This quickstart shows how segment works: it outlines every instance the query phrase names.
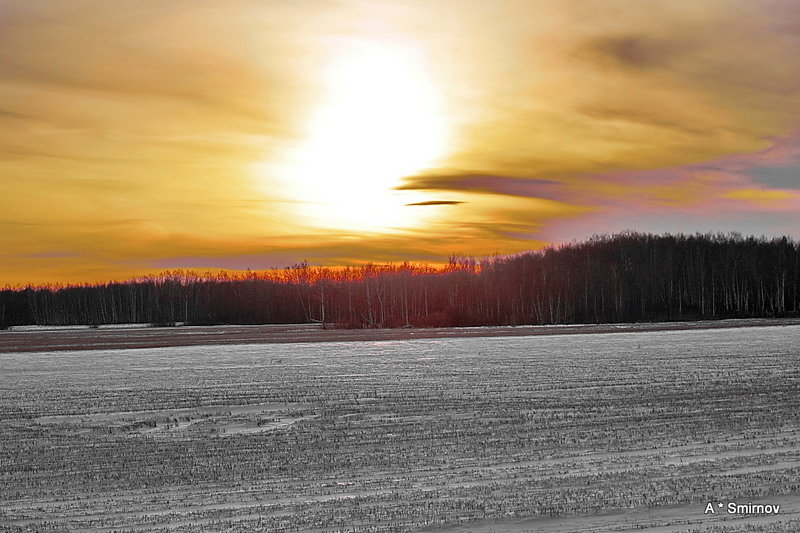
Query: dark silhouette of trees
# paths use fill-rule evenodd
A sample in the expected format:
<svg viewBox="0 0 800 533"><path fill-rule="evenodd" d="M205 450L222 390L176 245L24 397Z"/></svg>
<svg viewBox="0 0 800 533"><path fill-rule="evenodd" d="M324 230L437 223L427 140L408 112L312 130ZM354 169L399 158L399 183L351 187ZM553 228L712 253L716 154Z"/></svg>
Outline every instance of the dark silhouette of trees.
<svg viewBox="0 0 800 533"><path fill-rule="evenodd" d="M443 268L408 264L337 268L311 267L306 261L279 271L249 272L243 275L203 274L178 270L124 282L76 286L31 287L0 290L0 329L23 324L49 325L134 323L169 324L246 324L319 322L324 327L360 328L625 322L797 316L800 275L800 247L788 237L774 239L743 237L739 234L657 235L630 232L609 236L596 236L586 241L512 256L496 256L480 260L454 255Z"/></svg>

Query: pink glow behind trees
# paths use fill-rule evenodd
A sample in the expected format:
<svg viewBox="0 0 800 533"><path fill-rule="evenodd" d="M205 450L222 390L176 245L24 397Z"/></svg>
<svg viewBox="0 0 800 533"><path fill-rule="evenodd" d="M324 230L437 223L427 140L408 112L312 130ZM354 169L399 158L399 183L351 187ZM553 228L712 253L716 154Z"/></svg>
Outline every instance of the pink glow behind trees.
<svg viewBox="0 0 800 533"><path fill-rule="evenodd" d="M251 272L241 275L220 274L203 276L182 270L120 283L65 287L30 288L0 291L0 322L6 327L21 324L51 325L124 323L203 324L321 323L326 327L404 327L626 322L687 319L797 315L800 249L790 238L766 240L736 235L663 235L625 233L612 236L599 236L580 243L506 257L479 259L454 255L443 268L410 264L374 265L336 269L298 264L280 271Z"/></svg>

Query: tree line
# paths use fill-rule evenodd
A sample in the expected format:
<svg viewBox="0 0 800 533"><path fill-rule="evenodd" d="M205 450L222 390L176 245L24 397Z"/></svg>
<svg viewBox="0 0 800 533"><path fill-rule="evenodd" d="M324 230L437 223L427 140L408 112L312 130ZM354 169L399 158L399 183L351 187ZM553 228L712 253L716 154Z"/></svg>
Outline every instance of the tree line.
<svg viewBox="0 0 800 533"><path fill-rule="evenodd" d="M0 328L29 324L48 325L147 323L156 325L195 324L321 323L324 327L374 328L626 322L797 316L800 275L800 247L789 237L770 239L729 234L659 235L628 232L516 255L483 258L452 256L447 265L436 267L408 263L340 268L312 267L306 262L278 271L249 272L245 274L201 274L179 270L127 281L76 286L10 288L0 291Z"/></svg>

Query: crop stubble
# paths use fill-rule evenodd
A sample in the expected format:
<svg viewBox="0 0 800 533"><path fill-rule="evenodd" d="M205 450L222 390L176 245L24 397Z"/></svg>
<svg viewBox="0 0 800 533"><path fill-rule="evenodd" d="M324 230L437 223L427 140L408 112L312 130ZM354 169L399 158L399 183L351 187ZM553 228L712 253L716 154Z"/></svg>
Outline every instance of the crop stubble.
<svg viewBox="0 0 800 533"><path fill-rule="evenodd" d="M799 530L800 519L800 326L685 331L540 336L212 346L0 354L0 531L401 531L447 529L483 531L544 531L609 530L682 531ZM781 502L781 513L774 516L703 515L706 501Z"/></svg>

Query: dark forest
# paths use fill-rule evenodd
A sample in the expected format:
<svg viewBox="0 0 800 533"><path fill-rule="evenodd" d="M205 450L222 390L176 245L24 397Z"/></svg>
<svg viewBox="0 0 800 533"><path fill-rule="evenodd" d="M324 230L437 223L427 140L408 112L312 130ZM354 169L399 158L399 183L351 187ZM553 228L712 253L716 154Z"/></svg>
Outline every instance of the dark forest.
<svg viewBox="0 0 800 533"><path fill-rule="evenodd" d="M0 292L0 327L7 329L15 325L92 325L130 323L177 325L300 323L319 322L325 327L356 328L391 327L429 327L661 321L729 318L798 316L799 246L787 237L775 239L744 237L736 234L660 235L624 233L522 254L481 259L454 255L446 266L436 267L407 264L369 265L337 269L298 264L279 271L250 272L239 275L204 275L178 270L135 280L81 286L8 288Z"/></svg>

